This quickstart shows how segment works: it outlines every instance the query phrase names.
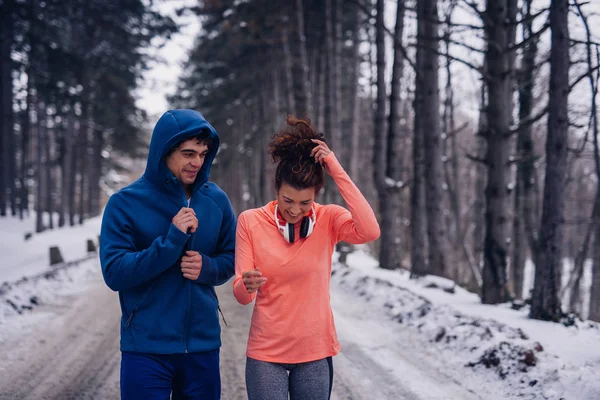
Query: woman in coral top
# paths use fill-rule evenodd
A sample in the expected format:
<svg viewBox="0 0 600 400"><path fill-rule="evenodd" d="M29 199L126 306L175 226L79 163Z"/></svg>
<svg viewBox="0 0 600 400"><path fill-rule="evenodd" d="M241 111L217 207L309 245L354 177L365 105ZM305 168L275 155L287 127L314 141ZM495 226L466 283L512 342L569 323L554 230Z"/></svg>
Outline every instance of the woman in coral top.
<svg viewBox="0 0 600 400"><path fill-rule="evenodd" d="M289 395L291 400L325 400L330 397L333 377L332 357L340 351L331 308L329 290L333 251L337 242L345 241L356 245L378 239L380 231L374 212L365 198L351 180L325 142L323 135L312 126L310 121L288 117L287 128L273 136L269 146L269 153L277 164L275 179L277 198L263 207L244 211L238 219L235 261L236 273L233 288L236 299L244 306L255 300L247 348L246 383L249 400L287 400ZM348 207L318 204L313 200L324 184L324 169L331 175Z"/></svg>

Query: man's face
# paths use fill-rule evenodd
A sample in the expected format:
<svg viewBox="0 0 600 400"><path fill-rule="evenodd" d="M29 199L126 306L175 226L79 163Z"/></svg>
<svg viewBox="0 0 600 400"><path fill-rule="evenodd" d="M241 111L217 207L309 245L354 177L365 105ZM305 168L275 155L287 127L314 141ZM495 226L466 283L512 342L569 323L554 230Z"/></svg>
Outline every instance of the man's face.
<svg viewBox="0 0 600 400"><path fill-rule="evenodd" d="M180 147L169 155L165 161L168 168L174 175L184 186L193 185L198 173L203 165L205 158L208 153L208 146L202 142L198 142L195 138L183 142Z"/></svg>
<svg viewBox="0 0 600 400"><path fill-rule="evenodd" d="M277 195L278 207L279 212L286 222L294 224L300 221L310 211L314 201L315 195L315 188L313 187L300 190L294 188L286 183L282 183L281 187Z"/></svg>

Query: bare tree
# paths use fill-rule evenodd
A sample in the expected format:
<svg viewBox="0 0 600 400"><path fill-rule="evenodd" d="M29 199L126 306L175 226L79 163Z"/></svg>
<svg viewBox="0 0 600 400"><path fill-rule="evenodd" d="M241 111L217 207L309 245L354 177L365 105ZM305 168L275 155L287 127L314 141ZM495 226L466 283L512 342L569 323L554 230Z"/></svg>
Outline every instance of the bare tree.
<svg viewBox="0 0 600 400"><path fill-rule="evenodd" d="M0 165L2 169L0 173L0 216L6 216L9 197L14 199L15 192L14 159L14 138L13 115L13 80L12 76L13 68L13 64L11 54L12 48L14 21L14 0L4 0L0 6L0 114L1 118L0 125ZM11 206L15 215L15 205L13 200Z"/></svg>
<svg viewBox="0 0 600 400"><path fill-rule="evenodd" d="M425 69L425 60L424 53L421 46L418 47L416 59L416 86L414 100L413 164L413 175L411 191L411 209L410 213L411 221L411 277L424 275L429 273L426 257L426 250L427 240L426 231L427 223L425 209L424 205L426 204L425 193L426 178L425 153L425 138L424 125L427 118L424 109L424 93L421 89L423 76L419 73ZM418 28L418 40L422 40L424 26L419 19ZM419 15L421 16L423 4L418 2L419 8Z"/></svg>
<svg viewBox="0 0 600 400"><path fill-rule="evenodd" d="M504 302L508 299L507 282L508 230L509 226L507 214L509 194L508 185L510 174L509 164L510 144L510 128L512 120L513 100L513 79L514 58L511 49L514 44L516 26L517 0L487 0L484 18L485 31L489 42L485 58L487 70L488 95L487 116L488 129L485 133L487 144L486 160L487 168L487 184L485 192L485 219L484 260L482 298L483 303L492 304Z"/></svg>
<svg viewBox="0 0 600 400"><path fill-rule="evenodd" d="M569 31L568 22L569 0L552 0L550 8L551 40L551 55L548 130L546 149L546 172L544 188L542 215L538 252L535 258L536 269L530 316L530 318L556 321L560 318L561 312L559 294L562 241L566 175L567 171L568 131L569 124L568 111L569 77L570 58L569 53Z"/></svg>
<svg viewBox="0 0 600 400"><path fill-rule="evenodd" d="M45 113L46 111L41 102L38 102L36 113L36 119L37 123L36 130L37 133L36 138L36 186L35 204L36 208L36 233L42 232L45 228L43 222L44 202L42 201L43 191L43 186L42 185L44 181L43 174L43 149L45 133L46 117Z"/></svg>
<svg viewBox="0 0 600 400"><path fill-rule="evenodd" d="M312 98L310 89L309 72L304 23L304 11L303 0L295 0L291 2L293 7L292 17L295 23L293 25L295 29L291 36L292 73L293 79L293 93L295 97L295 106L294 113L301 117L312 116Z"/></svg>
<svg viewBox="0 0 600 400"><path fill-rule="evenodd" d="M513 255L511 261L511 274L512 292L515 298L519 299L523 298L523 286L525 263L527 257L528 239L532 247L534 242L533 227L534 206L535 198L535 152L532 131L532 124L522 123L519 127L517 139L517 173L514 200L514 209L512 244ZM524 45L520 71L518 77L519 117L520 121L526 121L531 118L533 106L533 92L535 76L537 48L538 37L534 36L531 9L532 0L526 0L523 4L523 41Z"/></svg>
<svg viewBox="0 0 600 400"><path fill-rule="evenodd" d="M430 273L440 276L448 276L447 254L445 222L443 216L442 187L443 177L441 145L440 106L438 70L439 66L438 57L438 28L439 22L437 0L424 0L417 3L418 34L417 39L417 54L422 53L420 67L417 71L416 84L416 93L422 93L419 97L422 103L417 110L421 113L419 126L421 130L420 135L424 137L425 175L426 181L425 188L427 223L428 252L429 256L428 264Z"/></svg>
<svg viewBox="0 0 600 400"><path fill-rule="evenodd" d="M402 181L401 148L401 97L400 97L404 58L401 47L404 28L404 15L405 9L404 0L398 0L397 4L396 21L394 40L394 55L390 99L390 113L386 139L378 141L378 147L382 152L375 155L380 164L375 167L384 169L375 175L379 178L376 182L379 199L381 222L381 243L379 259L381 268L395 269L401 266L402 254L402 248L400 241L402 235L401 206L401 199L400 191L405 186ZM385 103L381 98L383 111L380 115L378 102L378 118L384 117ZM385 67L385 63L378 65L378 71L381 66ZM387 148L382 148L385 143ZM377 131L380 135L383 131Z"/></svg>

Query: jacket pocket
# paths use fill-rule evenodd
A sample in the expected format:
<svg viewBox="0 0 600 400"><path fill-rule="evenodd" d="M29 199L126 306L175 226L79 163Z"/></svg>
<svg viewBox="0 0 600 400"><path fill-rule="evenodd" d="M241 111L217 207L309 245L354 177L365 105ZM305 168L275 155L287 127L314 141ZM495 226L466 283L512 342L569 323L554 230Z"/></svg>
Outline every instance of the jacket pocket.
<svg viewBox="0 0 600 400"><path fill-rule="evenodd" d="M132 310L127 318L125 325L125 330L127 330L131 324L134 316L136 312L140 305L146 297L147 297L157 284L158 280L155 280L143 293L134 305L132 309Z"/></svg>

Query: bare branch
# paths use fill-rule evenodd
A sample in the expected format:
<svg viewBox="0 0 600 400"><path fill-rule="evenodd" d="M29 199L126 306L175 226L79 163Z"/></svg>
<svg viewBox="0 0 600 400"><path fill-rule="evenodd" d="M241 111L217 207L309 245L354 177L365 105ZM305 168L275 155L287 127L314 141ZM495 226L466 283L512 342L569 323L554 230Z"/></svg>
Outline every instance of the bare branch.
<svg viewBox="0 0 600 400"><path fill-rule="evenodd" d="M577 78L576 78L574 82L570 84L569 89L570 92L579 82L588 77L593 75L594 72L600 69L600 65L596 65L594 68L590 68L586 73L581 75Z"/></svg>
<svg viewBox="0 0 600 400"><path fill-rule="evenodd" d="M475 162L480 163L486 166L488 165L488 164L487 160L484 159L477 156L475 156L467 152L465 152L465 157L470 160Z"/></svg>
<svg viewBox="0 0 600 400"><path fill-rule="evenodd" d="M520 42L510 47L508 51L514 51L519 49L525 46L532 41L537 41L542 34L550 28L550 24L548 20L541 29L534 33L529 37L527 39Z"/></svg>
<svg viewBox="0 0 600 400"><path fill-rule="evenodd" d="M484 79L488 76L484 73L482 66L477 66L472 63L471 62L451 55L437 51L436 54L440 56L445 57L449 59L463 64L481 74ZM416 44L412 44L408 46L411 47L417 47L417 45Z"/></svg>
<svg viewBox="0 0 600 400"><path fill-rule="evenodd" d="M518 126L515 127L510 130L510 134L513 134L518 132L521 128L526 126L531 125L543 118L548 112L548 106L545 106L537 115L533 116L530 116L530 117L520 121Z"/></svg>
<svg viewBox="0 0 600 400"><path fill-rule="evenodd" d="M449 23L444 21L440 21L441 24L445 24L451 28L466 28L470 30L474 30L478 31L486 29L482 26L469 24L467 24Z"/></svg>
<svg viewBox="0 0 600 400"><path fill-rule="evenodd" d="M490 23L489 17L484 13L486 12L479 10L477 6L473 1L463 0L460 2L464 4L474 11L477 16L483 21L486 26Z"/></svg>
<svg viewBox="0 0 600 400"><path fill-rule="evenodd" d="M417 71L415 62L411 60L407 53L405 48L401 42L399 43L395 40L395 36L393 32L384 25L383 28L386 33L391 36L394 46L394 48L399 49L402 53L405 59L414 71ZM354 4L369 17L375 19L376 16L372 14L370 10L363 4L358 0L348 0Z"/></svg>
<svg viewBox="0 0 600 400"><path fill-rule="evenodd" d="M450 43L458 46L463 47L469 50L483 54L485 54L486 49L481 49L473 47L464 43L451 39L448 38L449 35L445 35L439 40L443 40Z"/></svg>

